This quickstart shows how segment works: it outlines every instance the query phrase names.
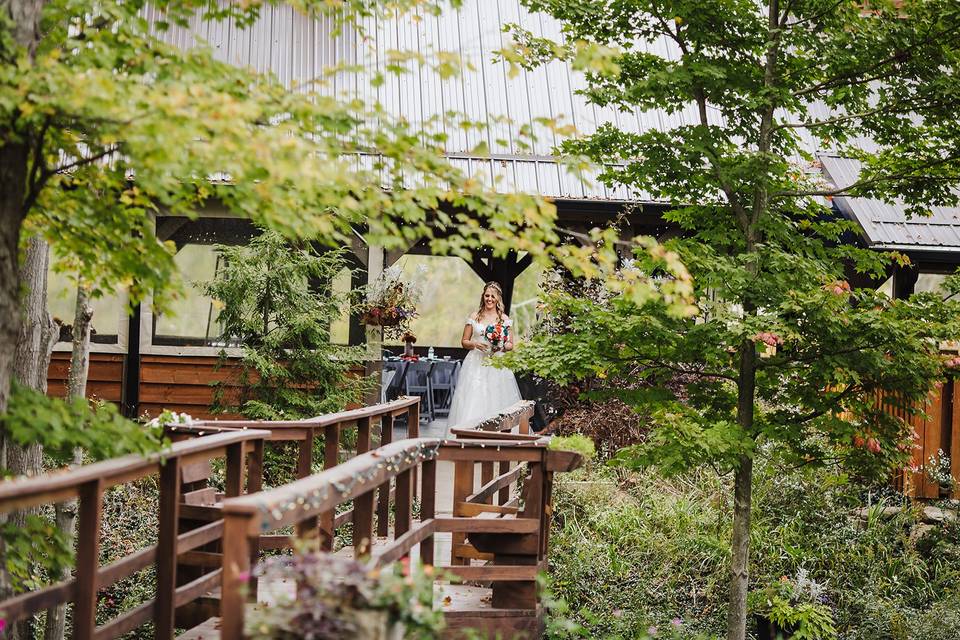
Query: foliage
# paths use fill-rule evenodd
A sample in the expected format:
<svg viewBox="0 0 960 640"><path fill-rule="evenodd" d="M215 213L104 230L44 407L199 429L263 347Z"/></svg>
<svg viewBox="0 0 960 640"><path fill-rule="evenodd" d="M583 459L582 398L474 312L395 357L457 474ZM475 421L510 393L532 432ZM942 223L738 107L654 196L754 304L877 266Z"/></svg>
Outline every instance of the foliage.
<svg viewBox="0 0 960 640"><path fill-rule="evenodd" d="M3 428L18 445L41 443L48 458L57 466L71 464L75 448L82 449L86 458L96 461L133 453L146 454L158 451L166 444L161 425L140 425L121 416L114 404L107 402L90 402L84 398L69 400L51 397L22 385L14 384L7 412L2 419Z"/></svg>
<svg viewBox="0 0 960 640"><path fill-rule="evenodd" d="M548 445L550 449L570 451L576 452L582 455L585 461L590 462L596 455L596 447L593 441L588 437L581 434L574 434L569 436L554 436L550 441Z"/></svg>
<svg viewBox="0 0 960 640"><path fill-rule="evenodd" d="M666 477L654 470L632 471L594 466L583 478L557 477L550 557L553 595L568 604L566 616L584 627L583 637L640 638L650 626L667 629L675 618L682 622L681 637L722 636L726 603L726 567L729 561L730 515L729 480L706 470ZM867 518L852 516L865 497L882 493L821 469L784 467L765 452L758 457L750 588L758 590L804 568L810 578L822 585L839 637L845 640L914 640L928 637L921 630L933 633L937 617L946 624L960 616L956 585L960 577L960 524L948 520L920 536L919 512L909 508L890 514L891 501L878 501ZM945 626L930 637L955 637L956 626Z"/></svg>
<svg viewBox="0 0 960 640"><path fill-rule="evenodd" d="M361 348L335 345L330 342L329 325L341 315L342 305L350 303L330 291L331 280L348 265L344 249L321 253L308 244L292 245L276 232L265 232L243 247L217 247L227 263L214 280L205 284L205 292L222 304L217 320L222 326L224 339L240 345L243 351L238 379L217 384L214 410L227 411L236 410L253 419L288 419L308 417L341 410L349 403L359 401L371 381L351 375L350 370L363 362ZM239 385L239 397L235 402L229 394ZM228 361L224 351L220 363Z"/></svg>
<svg viewBox="0 0 960 640"><path fill-rule="evenodd" d="M58 575L63 568L71 565L73 553L64 535L48 518L35 514L27 515L23 527L7 522L0 526L0 537L4 554L4 564L11 581L11 585L16 593L20 593L37 590L47 585L46 576L50 574Z"/></svg>
<svg viewBox="0 0 960 640"><path fill-rule="evenodd" d="M596 300L555 293L546 303L566 321L566 331L537 338L522 360L528 370L562 382L593 376L623 379L633 373L651 384L648 388L610 389L611 395L653 412L655 425L646 441L623 452L620 461L633 467L654 464L674 474L701 464L736 473L738 496L732 544L730 638L743 638L753 458L760 442L778 442L778 452L793 463L844 465L857 474L880 476L908 460L910 426L876 405L879 392L910 413L945 372L934 345L960 334L960 305L929 294L893 302L870 290L851 290L848 273L881 280L910 261L902 254L874 252L850 242L861 230L824 204L824 196L850 195L900 199L917 215L935 204L957 205L960 179L960 144L953 103L960 88L960 9L951 1L869 3L804 0L781 2L657 0L525 0L527 8L544 11L560 21L567 47L552 47L517 26L514 65L536 65L558 58L575 61L582 51L592 52L599 64L587 69L586 95L597 107L630 112L659 111L679 117L660 119L662 126L634 133L609 124L562 145L564 152L594 160L606 185L646 193L672 206L663 216L682 232L659 249L673 251L692 276L696 308L691 315L679 314L662 299L642 300L615 295L622 283L660 271L658 248L637 255L607 284L612 296ZM863 170L854 185L829 185L822 179L810 140L821 140L821 148L860 161ZM689 377L686 398L679 399L666 384L678 373Z"/></svg>
<svg viewBox="0 0 960 640"><path fill-rule="evenodd" d="M356 561L307 549L300 549L292 556L274 556L266 559L256 570L256 574L268 580L282 580L296 583L298 591L296 598L282 598L271 606L253 609L245 619L246 634L255 640L300 639L334 640L345 637L366 637L374 624L403 624L407 638L433 638L442 626L442 613L433 610L433 567L410 566L409 561L392 564L381 570L368 570Z"/></svg>
<svg viewBox="0 0 960 640"><path fill-rule="evenodd" d="M762 616L782 629L789 630L791 639L800 640L824 640L836 638L837 634L826 598L824 586L809 578L806 570L802 568L797 570L796 579L791 579L784 575L759 590L751 592L748 598L748 605L751 611Z"/></svg>
<svg viewBox="0 0 960 640"><path fill-rule="evenodd" d="M384 270L368 288L366 294L366 300L361 307L362 319L366 324L385 327L385 337L405 340L405 335L409 334L410 322L418 316L417 307L422 293L414 281L403 281L402 271L399 265L394 265Z"/></svg>

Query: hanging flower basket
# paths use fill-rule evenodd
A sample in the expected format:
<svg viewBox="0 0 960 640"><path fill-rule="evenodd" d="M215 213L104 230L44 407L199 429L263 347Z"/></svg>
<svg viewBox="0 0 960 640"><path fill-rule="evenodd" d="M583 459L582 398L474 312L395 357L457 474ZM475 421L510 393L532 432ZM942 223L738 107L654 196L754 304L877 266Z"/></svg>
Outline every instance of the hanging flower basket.
<svg viewBox="0 0 960 640"><path fill-rule="evenodd" d="M399 325L405 318L403 311L394 307L372 307L363 313L361 318L363 323L369 325L374 326L391 327Z"/></svg>

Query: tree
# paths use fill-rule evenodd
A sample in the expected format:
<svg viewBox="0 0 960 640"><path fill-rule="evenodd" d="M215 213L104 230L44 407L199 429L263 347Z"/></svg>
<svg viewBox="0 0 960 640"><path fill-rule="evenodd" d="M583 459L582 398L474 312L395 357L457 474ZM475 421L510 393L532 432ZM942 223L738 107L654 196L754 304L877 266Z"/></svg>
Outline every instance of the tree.
<svg viewBox="0 0 960 640"><path fill-rule="evenodd" d="M216 321L222 326L222 338L239 345L243 351L238 378L218 387L216 409L235 410L252 419L281 420L305 418L343 410L349 402L360 402L370 380L351 376L351 368L362 364L365 353L362 347L347 347L330 343L330 326L350 304L348 297L331 292L332 280L348 265L344 250L333 250L320 254L311 246L293 246L276 232L266 232L243 247L217 247L226 264L213 281L204 284L205 292L223 304ZM231 395L233 385L239 385L239 396L234 399Z"/></svg>
<svg viewBox="0 0 960 640"><path fill-rule="evenodd" d="M626 464L656 464L671 472L706 463L734 475L734 518L727 638L741 640L745 635L753 460L762 442L796 464L841 464L876 474L904 462L911 441L909 425L877 406L877 393L902 406L916 407L944 372L936 341L957 335L958 305L927 294L893 302L872 291L851 291L845 273L885 277L888 268L909 264L904 255L874 253L846 242L858 229L832 213L820 198L838 195L902 197L917 214L932 204L956 205L960 173L960 141L954 104L960 91L960 7L951 2L839 2L835 0L701 1L671 0L526 0L529 9L548 12L562 22L566 43L547 42L516 26L516 44L503 53L512 64L535 64L590 48L607 51L605 67L588 73L586 95L596 104L626 111L658 109L674 114L689 108L695 120L635 134L608 125L562 146L567 153L583 154L605 168L600 179L649 193L674 205L666 216L683 234L664 246L677 252L692 275L698 303L692 315L681 316L658 300L641 303L615 296L603 304L561 295L551 298L552 312L565 317L569 333L538 338L521 358L525 367L558 379L639 371L650 387L607 391L636 406L655 408L657 420L648 442L620 454ZM823 183L806 140L817 139L864 164L858 182L842 189ZM658 271L657 262L645 256L622 269L623 277ZM679 373L691 380L682 400L664 384Z"/></svg>

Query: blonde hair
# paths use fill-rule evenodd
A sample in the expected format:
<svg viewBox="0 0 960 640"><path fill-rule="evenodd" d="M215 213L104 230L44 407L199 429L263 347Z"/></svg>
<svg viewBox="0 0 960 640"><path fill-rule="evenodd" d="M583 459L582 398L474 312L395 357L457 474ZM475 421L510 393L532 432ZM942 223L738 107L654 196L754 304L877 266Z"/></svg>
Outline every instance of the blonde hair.
<svg viewBox="0 0 960 640"><path fill-rule="evenodd" d="M484 297L488 290L492 290L495 292L497 300L496 307L498 321L502 321L504 312L505 311L504 306L501 286L495 281L488 281L484 286L481 295L479 307L476 316L477 320L479 321L485 308Z"/></svg>

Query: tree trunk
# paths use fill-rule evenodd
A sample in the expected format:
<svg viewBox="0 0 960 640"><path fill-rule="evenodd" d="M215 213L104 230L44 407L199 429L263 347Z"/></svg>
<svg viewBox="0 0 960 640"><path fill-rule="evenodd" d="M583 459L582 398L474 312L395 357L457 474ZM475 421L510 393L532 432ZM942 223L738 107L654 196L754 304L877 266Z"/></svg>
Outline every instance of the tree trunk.
<svg viewBox="0 0 960 640"><path fill-rule="evenodd" d="M82 281L78 284L75 316L73 326L73 340L68 382L68 399L84 398L89 368L90 332L93 309L90 302L87 290ZM76 500L55 504L55 518L58 529L64 533L65 539L72 545L75 532L78 504ZM44 640L63 640L65 633L66 605L59 605L48 610L44 632ZM76 449L73 456L73 465L82 464L82 450ZM71 576L71 571L65 567L58 579L67 581Z"/></svg>
<svg viewBox="0 0 960 640"><path fill-rule="evenodd" d="M734 501L731 568L727 625L727 640L746 640L746 611L749 580L749 549L751 521L753 466L752 454L747 453L740 457L734 480ZM756 345L751 341L745 339L740 349L737 420L742 429L749 434L753 434L754 407L756 380Z"/></svg>
<svg viewBox="0 0 960 640"><path fill-rule="evenodd" d="M19 273L18 254L23 214L22 209L26 184L29 152L25 144L8 143L0 147L0 413L6 411L13 372L17 341L20 329L22 316L19 295ZM6 457L0 453L0 466L6 467Z"/></svg>
<svg viewBox="0 0 960 640"><path fill-rule="evenodd" d="M47 310L47 272L49 264L49 245L38 235L29 240L19 275L25 289L22 301L23 320L16 345L13 374L19 384L45 393L47 386L47 372L53 347L59 331L54 332L54 324ZM8 442L7 451L7 469L15 475L29 475L39 473L42 467L42 451L39 443L33 443L23 447Z"/></svg>

